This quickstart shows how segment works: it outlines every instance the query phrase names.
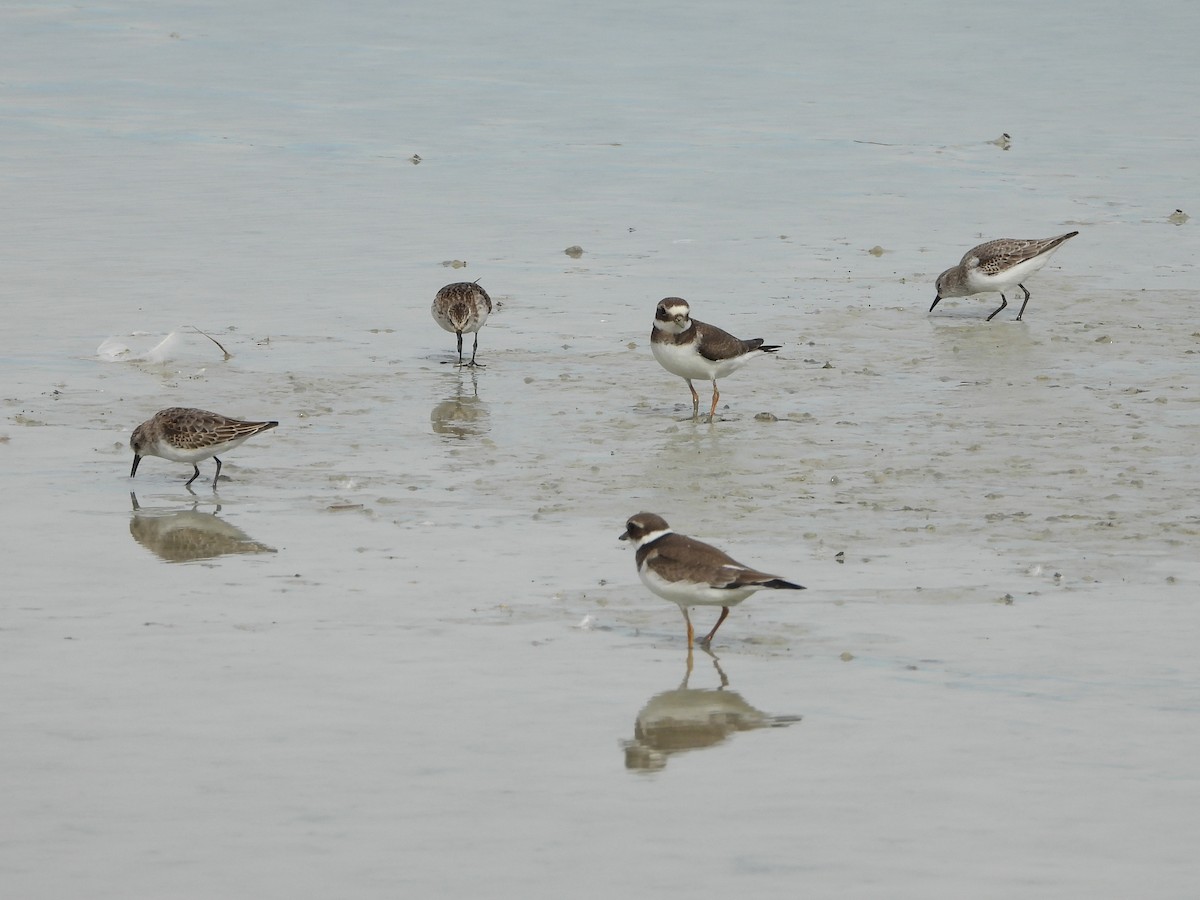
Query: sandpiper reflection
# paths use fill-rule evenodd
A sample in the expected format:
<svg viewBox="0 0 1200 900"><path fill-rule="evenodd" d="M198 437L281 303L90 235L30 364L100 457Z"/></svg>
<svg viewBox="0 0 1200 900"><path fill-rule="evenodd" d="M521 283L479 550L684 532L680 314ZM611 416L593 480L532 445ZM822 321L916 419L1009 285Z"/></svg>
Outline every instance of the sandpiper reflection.
<svg viewBox="0 0 1200 900"><path fill-rule="evenodd" d="M720 687L711 689L690 688L688 684L693 669L691 653L688 658L687 671L680 687L654 695L637 714L633 739L623 742L626 768L641 771L658 771L664 769L671 755L718 745L737 732L772 727L784 727L801 720L801 716L772 716L750 705L739 693L728 689L728 680L716 657L709 653L720 680Z"/></svg>
<svg viewBox="0 0 1200 900"><path fill-rule="evenodd" d="M178 510L148 509L140 506L135 494L130 492L133 511L129 526L130 532L136 541L166 562L184 562L214 558L230 554L273 553L277 550L253 540L241 529L222 520L217 515L222 507L218 504L212 512L201 512L195 503L190 509Z"/></svg>
<svg viewBox="0 0 1200 900"><path fill-rule="evenodd" d="M431 425L434 433L460 439L481 435L490 430L487 405L478 396L478 384L475 371L471 369L469 385L465 376L457 379L456 387L452 396L435 405L430 413Z"/></svg>

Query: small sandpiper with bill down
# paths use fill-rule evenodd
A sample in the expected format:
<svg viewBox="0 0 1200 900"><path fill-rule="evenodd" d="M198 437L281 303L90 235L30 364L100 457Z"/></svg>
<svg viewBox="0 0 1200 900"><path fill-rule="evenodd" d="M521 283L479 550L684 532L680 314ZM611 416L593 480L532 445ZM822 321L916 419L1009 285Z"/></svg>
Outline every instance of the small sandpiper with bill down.
<svg viewBox="0 0 1200 900"><path fill-rule="evenodd" d="M1008 304L1004 291L1016 286L1024 292L1024 300L1015 320L1020 322L1031 294L1021 283L1042 268L1061 244L1080 233L1073 231L1056 237L1041 239L997 239L980 244L967 252L958 265L943 272L936 280L937 295L930 308L930 313L944 298L970 296L978 293L999 292L1003 303L986 318L989 322Z"/></svg>
<svg viewBox="0 0 1200 900"><path fill-rule="evenodd" d="M154 456L177 462L192 464L194 469L192 477L184 484L188 488L199 475L198 462L212 457L216 463L216 472L212 481L215 491L223 463L217 455L237 447L250 437L277 426L278 421L242 421L201 409L176 407L161 410L134 430L129 444L135 455L129 477L134 477L143 457Z"/></svg>
<svg viewBox="0 0 1200 900"><path fill-rule="evenodd" d="M479 333L493 309L492 302L486 291L476 283L460 282L447 285L438 291L432 304L431 313L436 322L445 330L457 334L458 367L483 367L476 359ZM474 333L474 343L469 363L463 361L463 333Z"/></svg>

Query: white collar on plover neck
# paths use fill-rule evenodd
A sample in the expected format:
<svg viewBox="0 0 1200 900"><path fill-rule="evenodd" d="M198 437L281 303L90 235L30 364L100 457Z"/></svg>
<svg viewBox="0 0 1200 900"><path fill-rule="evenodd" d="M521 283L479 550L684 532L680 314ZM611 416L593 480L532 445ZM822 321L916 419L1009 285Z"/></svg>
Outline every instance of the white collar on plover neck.
<svg viewBox="0 0 1200 900"><path fill-rule="evenodd" d="M673 533L672 529L667 528L646 533L639 538L635 539L635 546L640 547L651 543L669 534Z"/></svg>
<svg viewBox="0 0 1200 900"><path fill-rule="evenodd" d="M661 517L655 514L642 512L632 517L627 521L626 531L619 537L623 540L629 540L637 548L641 547L672 533L668 523Z"/></svg>

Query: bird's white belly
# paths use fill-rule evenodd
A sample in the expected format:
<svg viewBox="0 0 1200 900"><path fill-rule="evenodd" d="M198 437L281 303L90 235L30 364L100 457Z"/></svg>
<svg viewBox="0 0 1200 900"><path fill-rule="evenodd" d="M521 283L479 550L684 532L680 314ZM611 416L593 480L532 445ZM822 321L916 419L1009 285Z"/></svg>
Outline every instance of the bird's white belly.
<svg viewBox="0 0 1200 900"><path fill-rule="evenodd" d="M662 367L669 372L685 379L696 379L715 380L726 376L742 366L754 356L761 354L754 351L727 360L715 361L709 360L700 355L693 345L682 345L652 342L651 347L653 354Z"/></svg>
<svg viewBox="0 0 1200 900"><path fill-rule="evenodd" d="M977 268L968 271L966 282L969 294L992 292L1001 292L1020 283L1043 267L1052 253L1043 254L1018 264L995 275L987 275Z"/></svg>
<svg viewBox="0 0 1200 900"><path fill-rule="evenodd" d="M198 462L223 453L242 444L251 435L247 435L233 440L191 449L183 449L175 446L164 440L159 440L150 454L156 456L173 461L193 464Z"/></svg>
<svg viewBox="0 0 1200 900"><path fill-rule="evenodd" d="M700 584L688 582L669 582L659 576L647 566L643 565L639 570L639 575L646 586L657 595L682 607L707 605L720 606L733 606L741 602L755 592L757 588L722 589L714 588L707 584Z"/></svg>
<svg viewBox="0 0 1200 900"><path fill-rule="evenodd" d="M470 317L463 329L464 333L469 333L478 332L486 322L489 314L481 305Z"/></svg>
<svg viewBox="0 0 1200 900"><path fill-rule="evenodd" d="M480 304L469 314L462 328L462 333L472 333L477 332L483 327L490 313ZM440 310L435 302L433 310L433 316L440 327L451 333L458 333L458 329L450 317Z"/></svg>

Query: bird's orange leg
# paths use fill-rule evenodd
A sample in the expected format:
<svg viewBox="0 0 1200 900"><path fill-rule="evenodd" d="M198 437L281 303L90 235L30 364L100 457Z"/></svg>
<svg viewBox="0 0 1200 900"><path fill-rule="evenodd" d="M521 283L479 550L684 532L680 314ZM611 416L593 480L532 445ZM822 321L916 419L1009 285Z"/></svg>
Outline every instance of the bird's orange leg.
<svg viewBox="0 0 1200 900"><path fill-rule="evenodd" d="M708 645L710 644L718 629L729 614L730 608L728 607L722 607L722 612L719 618L713 628L708 635L701 639L700 643L704 645Z"/></svg>
<svg viewBox="0 0 1200 900"><path fill-rule="evenodd" d="M685 379L693 398L693 407L694 409L693 418L698 419L699 396L694 387L690 379Z"/></svg>

